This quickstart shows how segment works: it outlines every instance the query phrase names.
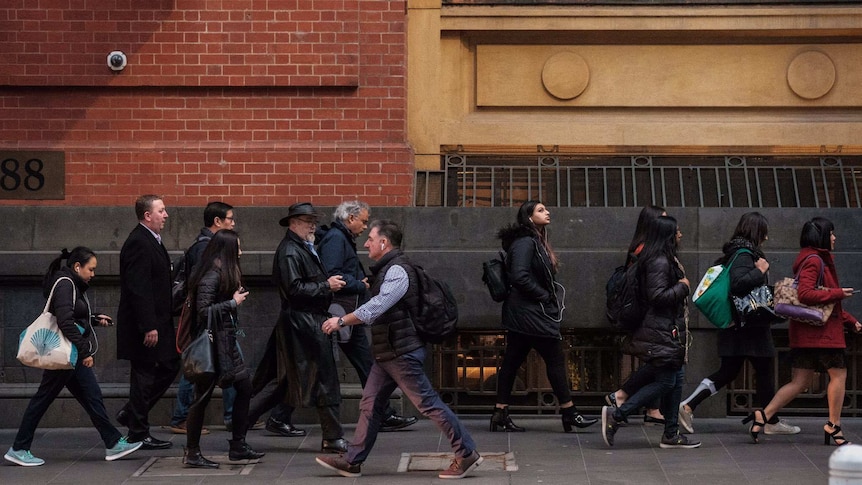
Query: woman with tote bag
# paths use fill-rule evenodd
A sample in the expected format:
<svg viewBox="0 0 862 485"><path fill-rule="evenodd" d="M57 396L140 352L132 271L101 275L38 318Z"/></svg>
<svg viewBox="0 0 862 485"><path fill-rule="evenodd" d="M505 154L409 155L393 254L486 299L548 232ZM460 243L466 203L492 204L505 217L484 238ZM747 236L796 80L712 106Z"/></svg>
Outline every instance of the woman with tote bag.
<svg viewBox="0 0 862 485"><path fill-rule="evenodd" d="M38 391L31 399L24 414L13 444L4 456L6 460L19 465L30 467L45 464L43 460L32 455L30 450L39 421L65 386L85 410L105 443L107 461L113 461L134 452L141 446L141 442L131 443L111 424L104 406L101 390L92 369L98 345L91 321L103 326L113 325L111 318L103 314L92 314L86 294L89 282L94 275L97 264L96 253L85 247L76 247L69 253L64 249L61 255L52 262L45 277L43 290L46 297L53 294L48 309L56 317L59 330L77 348L78 360L72 369L44 370ZM65 266L60 267L63 260L67 260Z"/></svg>

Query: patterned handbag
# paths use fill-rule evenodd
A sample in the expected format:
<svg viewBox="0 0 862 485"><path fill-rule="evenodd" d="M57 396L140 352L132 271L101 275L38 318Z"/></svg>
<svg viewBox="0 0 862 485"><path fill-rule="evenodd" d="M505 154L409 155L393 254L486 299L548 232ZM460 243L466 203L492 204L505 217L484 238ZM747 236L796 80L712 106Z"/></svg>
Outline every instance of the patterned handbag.
<svg viewBox="0 0 862 485"><path fill-rule="evenodd" d="M806 305L799 302L798 293L799 274L797 273L793 278L787 277L776 283L774 291L775 313L780 317L808 323L814 326L823 326L831 315L835 302L815 305ZM824 265L822 259L816 255L810 255L804 259L811 257L816 257L822 261L816 287L823 290L822 284Z"/></svg>
<svg viewBox="0 0 862 485"><path fill-rule="evenodd" d="M69 277L60 277L54 284L49 295L42 313L20 334L17 358L21 363L30 367L50 370L73 369L77 361L78 355L77 347L69 341L59 328L57 322L57 318L49 310L54 291L61 280L68 280L73 286L73 304L77 300L74 282Z"/></svg>

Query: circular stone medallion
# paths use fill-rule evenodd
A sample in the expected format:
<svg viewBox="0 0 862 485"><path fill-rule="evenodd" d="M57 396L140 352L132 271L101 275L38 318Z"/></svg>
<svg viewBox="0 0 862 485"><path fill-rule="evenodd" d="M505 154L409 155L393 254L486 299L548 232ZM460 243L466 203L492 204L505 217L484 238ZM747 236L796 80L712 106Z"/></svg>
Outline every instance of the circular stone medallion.
<svg viewBox="0 0 862 485"><path fill-rule="evenodd" d="M836 70L833 62L826 54L816 51L808 51L797 55L791 62L787 70L787 81L791 90L800 97L811 100L820 98L828 93L834 85L836 74Z"/></svg>
<svg viewBox="0 0 862 485"><path fill-rule="evenodd" d="M560 52L547 59L542 70L542 81L545 88L553 97L563 100L570 100L580 95L586 88L590 78L589 68L585 60L577 54L570 52Z"/></svg>

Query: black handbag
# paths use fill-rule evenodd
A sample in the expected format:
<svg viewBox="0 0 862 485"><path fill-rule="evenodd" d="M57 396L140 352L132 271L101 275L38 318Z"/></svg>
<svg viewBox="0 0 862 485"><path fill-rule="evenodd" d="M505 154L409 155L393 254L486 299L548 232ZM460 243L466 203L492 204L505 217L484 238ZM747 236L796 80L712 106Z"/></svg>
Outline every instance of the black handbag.
<svg viewBox="0 0 862 485"><path fill-rule="evenodd" d="M741 325L754 324L768 324L782 320L782 318L777 316L774 311L774 301L773 292L770 286L766 285L762 285L755 288L745 296L741 297L732 296L733 305Z"/></svg>
<svg viewBox="0 0 862 485"><path fill-rule="evenodd" d="M202 330L198 336L192 340L182 352L182 365L183 373L188 381L194 383L200 380L211 379L215 376L217 368L212 327L212 310L210 309L208 313L207 324L206 328Z"/></svg>

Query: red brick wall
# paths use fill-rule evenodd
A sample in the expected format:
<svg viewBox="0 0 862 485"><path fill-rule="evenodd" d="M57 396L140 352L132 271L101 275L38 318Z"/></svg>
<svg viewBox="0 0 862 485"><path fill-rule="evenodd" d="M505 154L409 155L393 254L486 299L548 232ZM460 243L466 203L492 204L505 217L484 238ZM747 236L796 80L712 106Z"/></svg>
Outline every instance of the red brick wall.
<svg viewBox="0 0 862 485"><path fill-rule="evenodd" d="M66 152L66 201L5 201L1 204L128 206L139 193L161 193L171 205L200 205L219 196L236 205L282 205L305 199L328 206L348 197L360 197L375 205L410 205L413 180L412 152L406 142L406 69L405 2L401 0L54 0L11 0L0 5L0 150L58 150ZM128 67L118 74L106 66L107 54L120 49L128 56Z"/></svg>

